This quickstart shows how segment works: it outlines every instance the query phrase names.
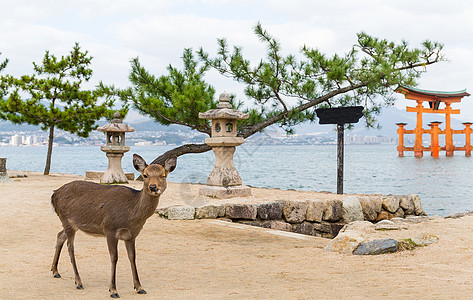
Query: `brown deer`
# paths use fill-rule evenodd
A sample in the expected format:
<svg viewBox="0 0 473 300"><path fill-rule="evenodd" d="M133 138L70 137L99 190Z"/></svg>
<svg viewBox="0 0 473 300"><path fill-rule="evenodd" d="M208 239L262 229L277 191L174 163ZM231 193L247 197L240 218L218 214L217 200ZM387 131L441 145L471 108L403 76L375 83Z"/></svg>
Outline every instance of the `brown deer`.
<svg viewBox="0 0 473 300"><path fill-rule="evenodd" d="M81 230L88 234L106 237L111 260L111 280L109 288L111 298L119 298L116 287L116 266L118 258L117 244L119 240L124 240L131 266L135 290L140 294L146 294L140 283L135 262L135 240L148 218L153 215L157 207L160 196L166 188L166 176L175 169L177 158L169 158L163 166L155 164L147 165L143 158L134 153L133 162L135 169L141 173L143 178L143 189L139 191L125 186L108 186L86 181L76 181L65 184L53 193L51 200L54 209L61 221L64 229L57 234L57 244L51 270L55 278L61 278L57 268L59 258L62 247L66 240L70 258L73 267L77 289L83 289L83 285L77 269L74 253L74 238L77 230Z"/></svg>

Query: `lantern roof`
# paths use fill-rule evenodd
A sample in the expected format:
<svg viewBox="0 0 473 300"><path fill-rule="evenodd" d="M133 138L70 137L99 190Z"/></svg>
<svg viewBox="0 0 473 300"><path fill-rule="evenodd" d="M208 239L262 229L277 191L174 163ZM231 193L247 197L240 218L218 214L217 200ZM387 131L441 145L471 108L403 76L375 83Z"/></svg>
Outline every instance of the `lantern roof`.
<svg viewBox="0 0 473 300"><path fill-rule="evenodd" d="M113 116L115 118L111 120L111 122L102 126L97 128L98 131L105 132L134 132L134 128L124 123L120 117L121 117L120 113L116 112L115 112Z"/></svg>
<svg viewBox="0 0 473 300"><path fill-rule="evenodd" d="M233 109L230 100L230 95L224 91L219 97L219 102L216 109L212 109L207 111L208 112L199 113L199 118L204 119L248 119L250 114L240 112L239 110Z"/></svg>

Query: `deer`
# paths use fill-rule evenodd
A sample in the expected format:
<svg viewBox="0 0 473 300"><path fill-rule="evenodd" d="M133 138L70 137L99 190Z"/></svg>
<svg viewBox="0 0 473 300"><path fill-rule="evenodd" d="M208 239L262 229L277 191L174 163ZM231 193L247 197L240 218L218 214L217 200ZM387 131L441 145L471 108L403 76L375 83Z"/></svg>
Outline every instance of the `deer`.
<svg viewBox="0 0 473 300"><path fill-rule="evenodd" d="M134 288L138 294L147 294L141 285L138 274L136 264L135 240L148 218L154 214L159 202L160 197L167 187L166 179L169 173L176 169L177 157L168 158L163 165L153 164L148 165L141 156L134 154L133 159L134 168L141 173L143 180L143 189L139 191L123 185L103 185L88 181L73 181L62 186L51 195L51 203L62 224L63 228L57 235L57 242L51 270L54 278L61 278L57 266L62 247L66 242L75 277L76 288L80 290L85 289L78 272L74 252L74 240L76 232L80 230L90 235L102 236L106 238L111 261L111 277L109 289L111 298L119 298L116 286L116 267L118 259L118 240L123 240L125 244L132 271Z"/></svg>

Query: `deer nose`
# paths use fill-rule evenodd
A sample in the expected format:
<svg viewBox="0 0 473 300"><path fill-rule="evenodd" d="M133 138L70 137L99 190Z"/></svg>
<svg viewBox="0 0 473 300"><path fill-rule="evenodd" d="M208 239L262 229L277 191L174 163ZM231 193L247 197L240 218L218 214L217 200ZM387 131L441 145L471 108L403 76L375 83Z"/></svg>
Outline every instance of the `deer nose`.
<svg viewBox="0 0 473 300"><path fill-rule="evenodd" d="M156 192L157 190L157 186L154 184L150 185L149 186L149 190L152 192Z"/></svg>

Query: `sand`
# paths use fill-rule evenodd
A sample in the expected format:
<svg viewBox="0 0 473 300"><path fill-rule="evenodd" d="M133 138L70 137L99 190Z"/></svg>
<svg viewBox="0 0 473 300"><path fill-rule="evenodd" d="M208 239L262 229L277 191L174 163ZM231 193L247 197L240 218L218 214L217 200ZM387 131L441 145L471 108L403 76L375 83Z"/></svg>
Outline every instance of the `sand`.
<svg viewBox="0 0 473 300"><path fill-rule="evenodd" d="M416 250L375 256L359 256L330 253L323 250L329 239L291 234L284 237L276 231L212 220L171 221L152 216L148 221L137 239L137 263L141 281L148 294L140 296L134 292L130 268L124 245L120 241L117 274L118 291L123 299L377 299L461 299L472 298L473 260L473 216L456 219L440 218L409 226L408 230L377 232L375 237L407 238L427 233L439 236L439 242ZM108 291L110 264L105 239L77 233L75 245L76 257L85 290L75 290L72 268L65 248L59 263L60 279L53 278L50 270L57 234L61 229L60 221L51 209L49 201L53 190L70 181L84 177L65 174L43 176L36 173L28 173L29 177L15 179L10 183L0 183L0 299L110 299ZM160 207L183 202L207 201L193 195L199 186L171 184L162 197ZM294 199L309 197L318 197L315 193L258 189L253 192L256 198L290 197ZM141 183L133 182L129 185L140 188Z"/></svg>

